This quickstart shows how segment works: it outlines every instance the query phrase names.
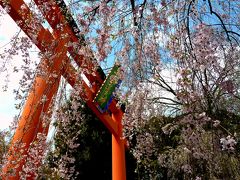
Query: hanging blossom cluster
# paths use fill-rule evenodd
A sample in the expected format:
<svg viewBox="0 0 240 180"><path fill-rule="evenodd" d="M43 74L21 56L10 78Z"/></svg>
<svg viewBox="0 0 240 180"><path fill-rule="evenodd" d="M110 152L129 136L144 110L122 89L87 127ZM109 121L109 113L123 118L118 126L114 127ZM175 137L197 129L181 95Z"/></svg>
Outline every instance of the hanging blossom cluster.
<svg viewBox="0 0 240 180"><path fill-rule="evenodd" d="M30 148L29 148L27 153L25 156L25 160L24 158L25 163L23 167L21 172L19 172L20 176L21 179L25 179L33 177L38 177L39 172L39 168L40 168L47 151L45 150L48 148L48 144L46 142L46 134L38 133L36 139L30 144Z"/></svg>
<svg viewBox="0 0 240 180"><path fill-rule="evenodd" d="M177 123L178 127L181 127L181 139L184 144L190 153L189 156L198 159L204 159L208 161L213 159L211 146L218 147L216 150L220 148L219 144L219 140L216 135L208 132L207 126L211 125L216 128L221 128L219 118L214 115L219 108L222 108L221 104L225 99L225 88L223 88L223 84L232 73L234 74L234 67L238 61L236 57L237 50L229 51L221 47L225 46L229 46L229 44L225 42L225 39L212 28L203 24L194 27L193 35L186 40L187 32L182 26L181 31L176 31L176 33L170 37L171 39L168 44L169 51L172 57L177 60L177 89L174 93L179 106L178 114L183 114L183 116ZM125 126L128 130L132 131L136 124L140 129L145 122L142 113L137 113L140 105L144 108L145 104L147 106L146 100L148 97L142 92L138 92L144 96L139 96L137 100L133 102L134 106L126 111L131 115ZM133 69L133 71L138 70L140 64L148 65L146 63L141 62L141 54L138 52L144 52L144 46L140 49L138 43L136 43L137 60ZM162 80L159 84L160 86L165 85L165 88L171 91L170 87L166 85L167 83ZM193 169L191 162L186 163L186 167L189 166ZM146 45L146 50L153 48L149 43L150 48ZM129 43L127 43L127 49L129 49ZM185 44L189 45L188 50ZM164 104L159 103L159 107ZM159 57L155 57L160 61ZM232 61L234 65L230 65ZM209 145L210 142L214 144ZM224 52L226 56L223 56ZM149 59L151 56L147 56ZM213 140L210 140L212 136ZM182 167L185 167L183 163Z"/></svg>
<svg viewBox="0 0 240 180"><path fill-rule="evenodd" d="M237 143L235 139L229 135L229 136L221 138L220 141L222 148L222 150L230 151L230 152L235 150L235 147Z"/></svg>
<svg viewBox="0 0 240 180"><path fill-rule="evenodd" d="M140 83L136 89L132 90L132 93L128 95L127 99L127 101L128 99L126 112L123 120L124 130L124 136L129 138L132 139L132 137L135 133L135 130L145 125L148 119L154 116L160 115L162 111L162 107L160 107L153 103L152 99L157 96L156 95L156 94L152 92L153 88L156 89L158 88L150 83ZM159 95L162 92L158 92Z"/></svg>
<svg viewBox="0 0 240 180"><path fill-rule="evenodd" d="M56 167L52 170L56 173L62 178L67 179L73 179L78 176L79 172L78 173L78 169L75 169L75 158L71 155L78 152L77 151L77 150L81 144L79 144L78 139L78 137L82 130L80 127L81 127L81 123L84 119L84 115L79 110L83 105L82 101L79 96L79 91L73 91L71 95L71 101L66 102L58 111L56 115L57 123L56 121L57 126L56 133L56 138L55 140L58 145L54 151L54 155L53 156L58 159L55 163L54 161ZM57 156L63 152L64 150L66 154L59 156Z"/></svg>
<svg viewBox="0 0 240 180"><path fill-rule="evenodd" d="M149 133L144 133L146 134L142 134L138 135L136 139L137 139L137 147L134 149L133 154L139 163L140 163L143 156L146 158L146 156L149 160L150 161L152 155L154 154L153 139L152 135ZM147 166L147 163L144 165Z"/></svg>
<svg viewBox="0 0 240 180"><path fill-rule="evenodd" d="M48 130L51 119L51 116L48 115L52 113L46 114L42 113L44 114L40 117L42 122L42 131L38 133L37 133L29 147L25 146L27 145L21 141L18 141L14 143L8 142L10 146L10 149L6 150L5 152L3 164L9 166L11 166L10 167L9 171L5 174L2 176L7 177L14 175L15 175L16 171L19 167L19 164L24 164L19 172L19 175L21 179L31 178L34 177L38 177L38 176L41 171L41 164L42 164L50 146L50 144L46 142L47 135L46 133ZM23 128L23 131L28 130L25 128L29 128L31 127L27 126ZM9 156L11 159L11 161L9 161ZM49 112L51 111L50 109Z"/></svg>
<svg viewBox="0 0 240 180"><path fill-rule="evenodd" d="M213 152L219 152L220 149L228 151L234 151L237 142L233 137L229 136L220 139L220 146L219 143L218 133L221 132L225 134L230 134L221 124L221 121L225 121L229 119L224 119L218 114L221 110L227 114L229 112L223 111L230 109L224 105L231 106L233 105L224 102L228 101L228 98L233 98L230 102L236 102L231 94L236 93L234 89L234 79L230 79L237 73L235 66L239 63L239 59L237 58L238 51L236 47L230 49L230 45L225 40L217 31L203 24L199 24L195 29L194 36L191 40L192 53L180 53L185 47L181 45L177 46L176 43L181 37L174 37L170 43L173 46L169 46L173 57L178 59L179 63L177 78L178 77L177 85L178 89L176 95L177 99L182 103L182 110L186 115L178 122L182 127L181 137L189 156L195 159L203 159L208 161L212 168L217 168L214 163L216 158L212 156ZM190 162L182 166L183 169L194 169L194 162ZM215 129L205 128L210 125L218 130L216 132ZM187 171L191 174L192 174L192 171Z"/></svg>

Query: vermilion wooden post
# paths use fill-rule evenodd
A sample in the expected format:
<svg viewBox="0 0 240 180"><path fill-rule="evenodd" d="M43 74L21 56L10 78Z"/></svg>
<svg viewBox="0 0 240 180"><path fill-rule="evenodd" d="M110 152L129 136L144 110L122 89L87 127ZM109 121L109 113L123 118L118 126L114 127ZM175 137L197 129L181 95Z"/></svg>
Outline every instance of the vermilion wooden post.
<svg viewBox="0 0 240 180"><path fill-rule="evenodd" d="M112 180L126 180L126 176L125 157L125 151L124 142L121 136L122 136L122 125L121 120L122 122L123 112L120 110L117 111L112 114L112 116L113 120L117 122L119 126L119 134L117 135L112 134Z"/></svg>
<svg viewBox="0 0 240 180"><path fill-rule="evenodd" d="M49 106L52 100L52 98L56 93L58 88L60 77L54 78L51 83L47 82L47 79L44 77L39 76L38 78L37 76L33 85L32 89L29 94L22 113L21 117L20 117L18 126L16 130L10 146L9 153L8 164L5 164L3 171L3 179L10 180L15 180L20 179L19 173L24 165L24 160L19 159L27 154L27 150L29 149L31 142L33 142L36 137L37 133L47 133L48 128L49 124L44 127L42 123L42 119L40 117L42 113L48 113ZM11 176L7 174L13 170L15 171L15 175ZM55 64L55 68L61 64L59 62ZM41 70L49 69L45 67ZM20 146L24 144L24 148ZM43 61L44 66L46 64ZM43 97L45 100L47 101L43 101ZM48 74L51 75L50 71Z"/></svg>

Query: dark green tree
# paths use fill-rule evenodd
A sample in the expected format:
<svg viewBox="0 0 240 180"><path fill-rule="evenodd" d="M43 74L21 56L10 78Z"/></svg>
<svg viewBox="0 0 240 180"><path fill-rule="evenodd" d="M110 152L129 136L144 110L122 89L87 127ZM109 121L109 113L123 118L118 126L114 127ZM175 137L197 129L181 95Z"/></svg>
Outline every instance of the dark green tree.
<svg viewBox="0 0 240 180"><path fill-rule="evenodd" d="M104 125L81 100L72 99L66 103L61 111L65 113L57 116L58 118L55 124L56 128L56 133L54 139L54 150L49 153L47 163L50 169L57 169L57 172L51 171L53 178L66 179L66 178L73 179L79 179L88 180L95 179L112 180L112 162L111 158L112 154L111 149L111 134L107 128ZM135 179L135 175L134 171L136 166L136 161L131 153L127 152L126 151L127 173L128 179ZM45 170L49 168L45 168Z"/></svg>

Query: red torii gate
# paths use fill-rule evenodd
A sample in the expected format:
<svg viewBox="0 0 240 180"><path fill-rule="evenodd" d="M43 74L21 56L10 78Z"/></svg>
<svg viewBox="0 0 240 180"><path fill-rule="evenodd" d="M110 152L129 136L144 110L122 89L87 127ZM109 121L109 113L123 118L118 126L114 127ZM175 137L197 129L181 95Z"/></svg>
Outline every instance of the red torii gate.
<svg viewBox="0 0 240 180"><path fill-rule="evenodd" d="M124 141L122 137L122 120L123 112L120 108L116 107L116 100L112 101L109 107L110 114L107 112L101 113L93 101L96 94L103 82L102 74L94 68L96 62L94 58L88 59L83 55L76 54L76 48L67 46L68 42L77 43L84 43L84 39L76 35L75 29L71 27L69 22L73 20L71 16L66 18L66 11L60 9L65 6L63 0L54 1L59 3L52 3L48 11L44 7L50 1L46 0L33 0L50 25L53 30L52 34L48 29L44 28L37 18L33 16L30 10L23 0L10 0L6 2L5 0L0 0L0 5L4 8L8 7L8 13L18 25L28 36L40 50L43 54L49 52L54 55L51 60L47 57L41 60L39 67L41 72L45 72L44 75L37 75L34 81L31 91L30 91L20 118L18 126L12 140L8 155L9 155L8 160L3 169L3 179L20 179L19 173L22 169L24 162L23 160L18 161L19 157L14 154L20 151L21 147L15 145L19 143L24 143L25 146L21 155L26 155L31 143L36 137L37 133L43 133L47 134L48 128L43 125L41 115L43 113L47 114L49 107L52 102L53 98L57 91L59 85L60 77L63 76L73 88L83 88L83 91L79 94L84 100L85 98L87 104L101 121L102 121L112 134L112 180L126 180L125 153ZM70 60L67 55L69 52L79 67L87 68L91 73L85 72L85 74L92 86L90 88L84 81L79 79L75 68L71 65ZM6 173L12 169L16 169L16 174L13 176L6 177ZM41 102L42 98L47 100L43 103ZM54 46L51 45L55 42Z"/></svg>

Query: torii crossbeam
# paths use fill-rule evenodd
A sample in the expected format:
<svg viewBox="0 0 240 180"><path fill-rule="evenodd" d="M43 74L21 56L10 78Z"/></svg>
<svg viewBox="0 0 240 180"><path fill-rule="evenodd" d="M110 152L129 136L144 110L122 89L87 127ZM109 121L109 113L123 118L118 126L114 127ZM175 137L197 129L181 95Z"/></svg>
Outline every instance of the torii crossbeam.
<svg viewBox="0 0 240 180"><path fill-rule="evenodd" d="M48 128L49 124L44 125L42 121L42 114L46 114L51 115L49 109L50 106L58 89L60 78L62 75L72 87L77 89L82 88L79 94L86 102L88 106L105 125L109 129L112 134L112 180L126 180L125 153L124 141L122 137L122 121L123 111L116 106L116 100L112 101L109 107L109 112L100 112L93 100L104 80L102 69L98 65L98 71L95 67L97 62L92 58L87 57L78 54L74 46L69 47L68 42L77 43L83 49L90 51L85 45L84 38L76 34L76 27L72 17L68 14L66 19L66 6L63 0L58 0L53 3L47 0L33 0L41 12L50 25L53 30L52 33L42 25L37 17L35 17L23 0L10 0L6 2L5 0L0 0L0 5L4 8L8 8L8 13L11 17L26 34L45 56L41 61L39 67L39 72L45 72L37 75L30 91L20 118L18 126L12 140L8 154L8 160L3 169L3 179L20 179L19 173L22 169L24 162L17 157L16 152L22 151L21 155L26 155L31 143L36 137L37 133L48 133ZM87 68L85 75L91 84L90 88L84 80L79 79L76 70L71 64L67 53L69 53L79 67ZM15 175L7 175L13 168L15 171ZM20 143L24 144L23 148L16 146ZM49 5L48 10L44 9L45 5ZM35 175L31 175L32 180ZM41 101L44 97L45 101Z"/></svg>

